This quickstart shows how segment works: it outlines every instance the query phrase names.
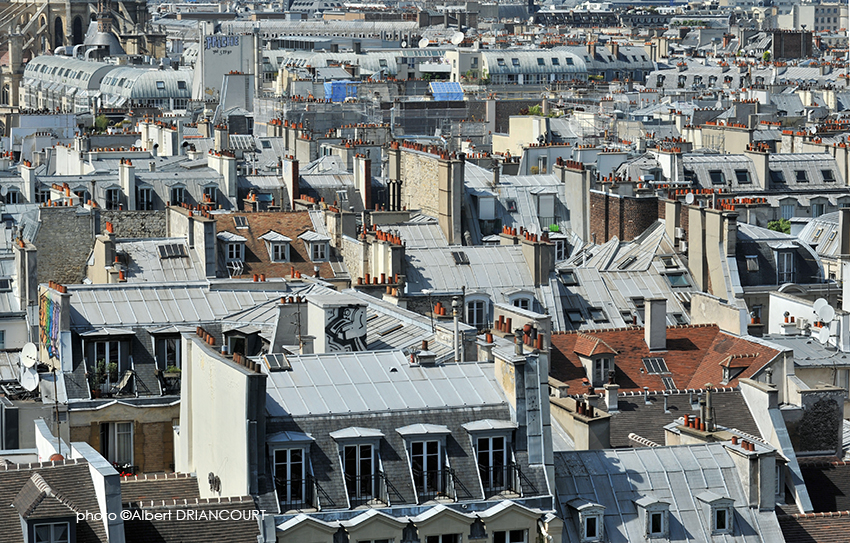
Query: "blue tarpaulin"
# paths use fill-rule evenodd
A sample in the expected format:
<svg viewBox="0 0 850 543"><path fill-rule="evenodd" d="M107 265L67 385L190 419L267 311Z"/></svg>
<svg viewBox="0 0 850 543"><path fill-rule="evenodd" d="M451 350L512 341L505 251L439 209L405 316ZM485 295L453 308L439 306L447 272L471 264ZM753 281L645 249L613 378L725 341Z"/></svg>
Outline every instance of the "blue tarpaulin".
<svg viewBox="0 0 850 543"><path fill-rule="evenodd" d="M358 82L347 80L335 80L335 81L324 82L324 87L325 99L329 99L333 102L343 102L348 98L357 98L357 86Z"/></svg>
<svg viewBox="0 0 850 543"><path fill-rule="evenodd" d="M461 86L459 82L432 82L429 86L435 101L463 100L464 94Z"/></svg>

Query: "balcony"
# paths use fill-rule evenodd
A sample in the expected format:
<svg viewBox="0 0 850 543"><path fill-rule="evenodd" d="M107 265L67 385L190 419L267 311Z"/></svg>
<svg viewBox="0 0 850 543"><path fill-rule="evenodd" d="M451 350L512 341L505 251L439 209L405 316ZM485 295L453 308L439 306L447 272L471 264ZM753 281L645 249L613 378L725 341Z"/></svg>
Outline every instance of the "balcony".
<svg viewBox="0 0 850 543"><path fill-rule="evenodd" d="M473 499L472 495L465 486L458 478L456 472L451 468L445 467L440 470L430 471L423 471L414 469L413 474L414 478L414 482L419 504L434 500L439 501L456 501L459 499Z"/></svg>
<svg viewBox="0 0 850 543"><path fill-rule="evenodd" d="M304 479L287 479L283 477L274 477L275 485L282 513L297 511L320 511L324 507L335 507L335 503L330 498L311 474L307 474Z"/></svg>
<svg viewBox="0 0 850 543"><path fill-rule="evenodd" d="M345 482L351 508L362 506L388 506L405 502L403 498L381 470L373 474L358 476L345 474Z"/></svg>
<svg viewBox="0 0 850 543"><path fill-rule="evenodd" d="M483 487L485 499L489 499L494 497L505 498L523 497L523 484L531 495L537 495L538 491L526 476L522 472L518 465L511 463L506 465L496 466L490 466L479 464L479 472Z"/></svg>

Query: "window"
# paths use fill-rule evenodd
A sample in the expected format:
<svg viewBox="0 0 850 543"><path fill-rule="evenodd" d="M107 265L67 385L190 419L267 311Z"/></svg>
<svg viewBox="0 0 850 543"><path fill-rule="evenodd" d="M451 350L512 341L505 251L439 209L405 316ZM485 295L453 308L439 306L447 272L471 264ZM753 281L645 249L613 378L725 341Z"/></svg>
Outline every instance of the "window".
<svg viewBox="0 0 850 543"><path fill-rule="evenodd" d="M574 270L565 270L560 272L559 276L562 283L566 286L574 286L578 285L577 277Z"/></svg>
<svg viewBox="0 0 850 543"><path fill-rule="evenodd" d="M467 317L466 324L480 328L484 326L487 312L487 302L483 300L469 300L467 303Z"/></svg>
<svg viewBox="0 0 850 543"><path fill-rule="evenodd" d="M214 204L217 202L217 198L218 186L209 186L204 188L203 193L205 203L209 203Z"/></svg>
<svg viewBox="0 0 850 543"><path fill-rule="evenodd" d="M239 261L243 260L243 250L244 244L236 242L238 243L227 243L227 261Z"/></svg>
<svg viewBox="0 0 850 543"><path fill-rule="evenodd" d="M599 538L598 532L598 528L599 520L597 516L589 516L585 517L583 525L583 540L593 540Z"/></svg>
<svg viewBox="0 0 850 543"><path fill-rule="evenodd" d="M285 243L273 243L272 246L272 262L287 262L289 259L289 244Z"/></svg>
<svg viewBox="0 0 850 543"><path fill-rule="evenodd" d="M648 358L642 358L643 364L645 369L648 374L663 374L670 373L665 361L663 358L655 357Z"/></svg>
<svg viewBox="0 0 850 543"><path fill-rule="evenodd" d="M590 308L588 309L591 319L596 323L601 323L608 322L608 318L603 309L599 308Z"/></svg>
<svg viewBox="0 0 850 543"><path fill-rule="evenodd" d="M186 90L187 88L186 81L181 80L177 82L178 90Z"/></svg>
<svg viewBox="0 0 850 543"><path fill-rule="evenodd" d="M374 447L370 444L345 445L343 456L343 464L347 490L350 498L369 499L376 494L375 490Z"/></svg>
<svg viewBox="0 0 850 543"><path fill-rule="evenodd" d="M783 172L779 170L770 170L770 180L772 184L785 184L785 181Z"/></svg>
<svg viewBox="0 0 850 543"><path fill-rule="evenodd" d="M326 243L312 243L311 260L315 262L322 261L326 260L327 256L326 251Z"/></svg>
<svg viewBox="0 0 850 543"><path fill-rule="evenodd" d="M735 170L736 179L738 184L750 184L751 182L750 176L748 170Z"/></svg>
<svg viewBox="0 0 850 543"><path fill-rule="evenodd" d="M552 57L551 60L552 65L555 66L560 66L560 59L555 57Z"/></svg>
<svg viewBox="0 0 850 543"><path fill-rule="evenodd" d="M274 477L279 501L289 504L303 503L305 499L305 468L304 449L296 448L294 449L279 449L274 451Z"/></svg>
<svg viewBox="0 0 850 543"><path fill-rule="evenodd" d="M567 245L566 240L561 239L553 240L554 244L555 254L555 260L558 261L565 260L567 257Z"/></svg>
<svg viewBox="0 0 850 543"><path fill-rule="evenodd" d="M782 284L794 282L794 253L790 251L777 252L777 280L779 284Z"/></svg>
<svg viewBox="0 0 850 543"><path fill-rule="evenodd" d="M480 477L485 491L493 491L497 492L506 488L506 473L508 464L507 457L506 440L504 436L491 436L477 438L477 459Z"/></svg>
<svg viewBox="0 0 850 543"><path fill-rule="evenodd" d="M825 204L820 202L818 203L811 203L811 213L813 218L819 217L825 213Z"/></svg>
<svg viewBox="0 0 850 543"><path fill-rule="evenodd" d="M716 185L721 185L726 183L725 177L723 172L719 170L710 170L709 175L711 182Z"/></svg>
<svg viewBox="0 0 850 543"><path fill-rule="evenodd" d="M652 512L649 516L649 536L662 536L665 534L664 527L664 516L663 512Z"/></svg>
<svg viewBox="0 0 850 543"><path fill-rule="evenodd" d="M493 532L493 543L527 543L526 534L527 534L526 530L511 530L509 531L499 531Z"/></svg>
<svg viewBox="0 0 850 543"><path fill-rule="evenodd" d="M567 310L567 317L571 323L576 324L581 324L584 322L584 318L580 310Z"/></svg>
<svg viewBox="0 0 850 543"><path fill-rule="evenodd" d="M822 177L824 182L835 182L836 180L834 173L834 171L829 169L824 169L826 170L821 170Z"/></svg>
<svg viewBox="0 0 850 543"><path fill-rule="evenodd" d="M594 360L593 386L602 386L607 382L609 371L614 369L613 359L606 357L601 357Z"/></svg>
<svg viewBox="0 0 850 543"><path fill-rule="evenodd" d="M184 187L173 187L171 190L171 205L179 205L185 202L185 191Z"/></svg>
<svg viewBox="0 0 850 543"><path fill-rule="evenodd" d="M790 203L786 204L784 203L780 205L780 213L782 219L789 219L789 220L795 216L796 204L794 203Z"/></svg>
<svg viewBox="0 0 850 543"><path fill-rule="evenodd" d="M728 509L724 508L718 508L714 510L713 518L714 518L713 532L724 532L728 531L729 527L729 513Z"/></svg>
<svg viewBox="0 0 850 543"><path fill-rule="evenodd" d="M686 325L687 321L682 313L673 313L672 316L674 320L677 325Z"/></svg>
<svg viewBox="0 0 850 543"><path fill-rule="evenodd" d="M433 536L427 536L425 539L425 543L462 543L462 534L443 534L445 535Z"/></svg>
<svg viewBox="0 0 850 543"><path fill-rule="evenodd" d="M420 499L427 498L432 498L444 490L441 451L441 445L439 441L414 441L411 445L411 464L415 488Z"/></svg>
<svg viewBox="0 0 850 543"><path fill-rule="evenodd" d="M233 218L235 226L238 229L243 229L248 228L248 222L246 217L242 216L234 216Z"/></svg>
<svg viewBox="0 0 850 543"><path fill-rule="evenodd" d="M138 210L153 210L153 192L152 188L146 187L144 188L138 188L137 197L137 202L136 202Z"/></svg>
<svg viewBox="0 0 850 543"><path fill-rule="evenodd" d="M759 264L757 255L748 255L744 258L746 258L747 267L747 271L755 272L759 271Z"/></svg>
<svg viewBox="0 0 850 543"><path fill-rule="evenodd" d="M130 467L133 463L133 422L101 423L101 454L110 462L117 465Z"/></svg>
<svg viewBox="0 0 850 543"><path fill-rule="evenodd" d="M505 62L504 58L498 58L497 61L498 66L505 66Z"/></svg>
<svg viewBox="0 0 850 543"><path fill-rule="evenodd" d="M545 59L543 58L537 58L537 62L538 66L545 66Z"/></svg>
<svg viewBox="0 0 850 543"><path fill-rule="evenodd" d="M35 543L70 543L70 534L69 523L38 524L34 526Z"/></svg>
<svg viewBox="0 0 850 543"><path fill-rule="evenodd" d="M36 192L35 196L36 198L36 203L45 203L48 201L50 193L48 189L40 188Z"/></svg>
<svg viewBox="0 0 850 543"><path fill-rule="evenodd" d="M20 197L20 191L12 189L8 191L6 197L5 202L8 204L16 204L20 203L21 198Z"/></svg>
<svg viewBox="0 0 850 543"><path fill-rule="evenodd" d="M796 170L795 172L795 176L796 182L801 183L808 183L809 179L808 178L807 172L804 170Z"/></svg>
<svg viewBox="0 0 850 543"><path fill-rule="evenodd" d="M106 192L106 199L105 206L107 210L115 210L119 209L120 201L120 193L119 189L107 189Z"/></svg>
<svg viewBox="0 0 850 543"><path fill-rule="evenodd" d="M165 85L164 81L158 81L157 80L156 85L157 90L165 90Z"/></svg>
<svg viewBox="0 0 850 543"><path fill-rule="evenodd" d="M512 63L512 66L516 67L520 66L520 63L518 58L513 58L511 59Z"/></svg>
<svg viewBox="0 0 850 543"><path fill-rule="evenodd" d="M513 306L526 310L530 310L530 300L527 298L518 298L513 301Z"/></svg>
<svg viewBox="0 0 850 543"><path fill-rule="evenodd" d="M567 65L570 66L574 65L574 62L572 58L567 58L565 59ZM558 59L553 59L556 60Z"/></svg>
<svg viewBox="0 0 850 543"><path fill-rule="evenodd" d="M161 338L157 340L156 362L159 369L164 370L174 367L179 369L181 366L181 358L180 354L181 340L179 336L173 336L175 337Z"/></svg>
<svg viewBox="0 0 850 543"><path fill-rule="evenodd" d="M667 279L669 283L673 287L686 287L690 285L685 275L681 273L676 274L667 274Z"/></svg>

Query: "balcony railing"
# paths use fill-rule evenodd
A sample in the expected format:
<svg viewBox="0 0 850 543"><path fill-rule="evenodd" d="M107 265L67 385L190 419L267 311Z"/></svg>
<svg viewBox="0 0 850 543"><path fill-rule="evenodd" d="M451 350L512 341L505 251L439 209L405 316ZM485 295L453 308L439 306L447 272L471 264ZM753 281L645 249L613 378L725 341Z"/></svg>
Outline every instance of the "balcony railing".
<svg viewBox="0 0 850 543"><path fill-rule="evenodd" d="M414 484L420 504L428 501L442 499L440 498L456 501L459 499L472 499L473 497L466 487L457 476L456 472L451 467L445 467L440 470L429 471L413 470Z"/></svg>
<svg viewBox="0 0 850 543"><path fill-rule="evenodd" d="M360 505L379 503L390 505L394 503L403 503L404 499L382 471L367 475L355 476L349 474L345 474L345 482L351 507L356 507Z"/></svg>
<svg viewBox="0 0 850 543"><path fill-rule="evenodd" d="M523 484L533 496L537 494L537 490L531 482L522 472L518 465L512 463L496 466L490 466L479 464L479 472L483 486L485 498L488 499L499 494L512 493L523 497Z"/></svg>
<svg viewBox="0 0 850 543"><path fill-rule="evenodd" d="M304 479L288 479L284 477L274 477L275 485L282 512L309 510L320 510L324 507L335 507L335 504L311 474L307 474Z"/></svg>

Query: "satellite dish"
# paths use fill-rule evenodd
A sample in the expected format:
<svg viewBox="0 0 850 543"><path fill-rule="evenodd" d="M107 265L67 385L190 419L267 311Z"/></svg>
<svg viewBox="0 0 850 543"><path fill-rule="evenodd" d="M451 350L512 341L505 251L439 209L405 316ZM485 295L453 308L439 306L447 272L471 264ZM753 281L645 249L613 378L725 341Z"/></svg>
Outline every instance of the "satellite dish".
<svg viewBox="0 0 850 543"><path fill-rule="evenodd" d="M455 32L452 36L450 40L450 42L454 45L458 45L465 39L465 35L461 32Z"/></svg>
<svg viewBox="0 0 850 543"><path fill-rule="evenodd" d="M32 392L38 387L39 381L39 375L36 369L31 367L22 368L20 380L20 384L28 391Z"/></svg>
<svg viewBox="0 0 850 543"><path fill-rule="evenodd" d="M819 311L828 304L827 300L823 298L818 298L813 304L813 310L815 314L819 314Z"/></svg>
<svg viewBox="0 0 850 543"><path fill-rule="evenodd" d="M817 312L818 316L822 322L829 323L834 319L835 315L835 311L833 307L829 305L822 306Z"/></svg>
<svg viewBox="0 0 850 543"><path fill-rule="evenodd" d="M829 328L825 327L822 327L818 333L818 340L823 344L827 344L829 340L830 336L830 332Z"/></svg>
<svg viewBox="0 0 850 543"><path fill-rule="evenodd" d="M418 47L422 49L426 48L429 46L430 42L431 41L427 38L422 38L418 43Z"/></svg>
<svg viewBox="0 0 850 543"><path fill-rule="evenodd" d="M35 344L30 342L30 343L25 344L20 354L20 359L22 366L29 368L33 367L37 364L38 360L38 350Z"/></svg>
<svg viewBox="0 0 850 543"><path fill-rule="evenodd" d="M8 193L8 188L7 186L4 186L0 187L0 195L4 196L5 197Z"/></svg>
<svg viewBox="0 0 850 543"><path fill-rule="evenodd" d="M687 205L691 205L694 203L695 199L694 195L692 193L688 193L685 197L685 201Z"/></svg>

